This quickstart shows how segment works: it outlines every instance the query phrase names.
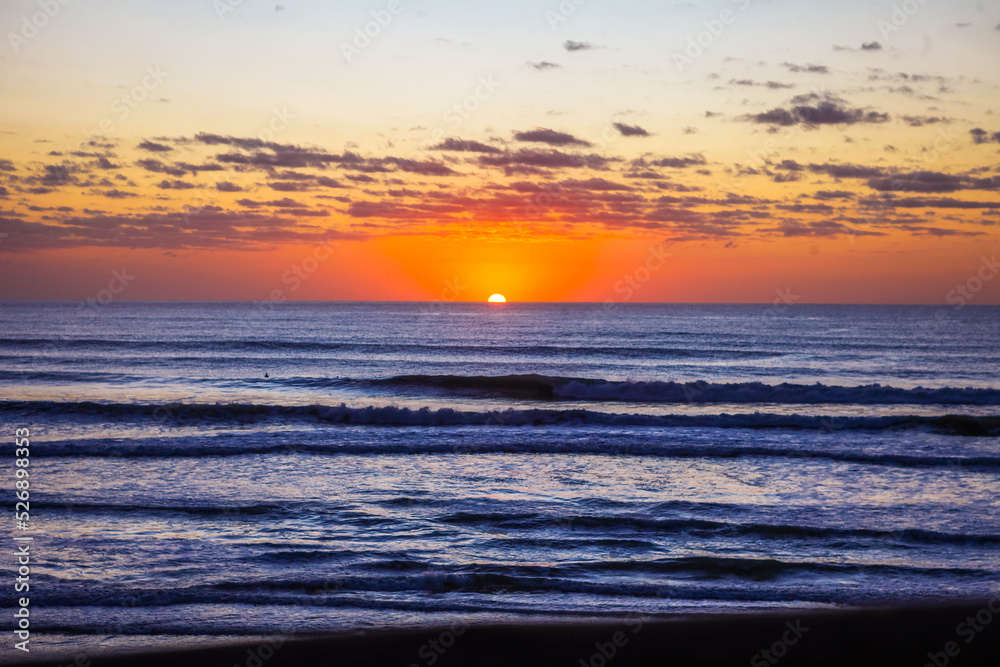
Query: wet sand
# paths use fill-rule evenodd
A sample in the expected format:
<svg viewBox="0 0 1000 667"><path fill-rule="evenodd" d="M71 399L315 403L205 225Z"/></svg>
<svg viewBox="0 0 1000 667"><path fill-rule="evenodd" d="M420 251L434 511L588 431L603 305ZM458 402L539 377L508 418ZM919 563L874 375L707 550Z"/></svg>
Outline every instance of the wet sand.
<svg viewBox="0 0 1000 667"><path fill-rule="evenodd" d="M254 667L363 666L426 667L473 666L606 667L626 665L783 665L901 665L938 667L1000 664L1000 596L989 600L949 604L862 609L644 618L637 615L615 621L576 623L501 624L351 632L251 643L91 658L89 665L115 667L138 665L146 667ZM73 664L71 655L64 660L31 664L60 665Z"/></svg>

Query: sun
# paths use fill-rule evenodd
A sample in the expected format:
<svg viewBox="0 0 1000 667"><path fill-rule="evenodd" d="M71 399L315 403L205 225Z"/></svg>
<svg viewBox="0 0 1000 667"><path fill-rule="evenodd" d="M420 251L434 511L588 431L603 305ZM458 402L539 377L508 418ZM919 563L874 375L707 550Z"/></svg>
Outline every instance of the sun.
<svg viewBox="0 0 1000 667"><path fill-rule="evenodd" d="M505 297L500 294L492 294L488 300L491 303L505 303L506 301Z"/></svg>

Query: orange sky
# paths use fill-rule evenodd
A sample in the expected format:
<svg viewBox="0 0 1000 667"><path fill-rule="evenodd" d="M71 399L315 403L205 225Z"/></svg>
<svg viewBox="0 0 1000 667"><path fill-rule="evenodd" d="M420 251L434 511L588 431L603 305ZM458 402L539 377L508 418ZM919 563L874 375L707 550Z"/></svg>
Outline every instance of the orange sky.
<svg viewBox="0 0 1000 667"><path fill-rule="evenodd" d="M1000 98L1000 7L927 6L898 27L884 10L857 0L837 4L727 2L619 10L587 4L572 12L528 2L458 8L439 1L401 10L364 48L351 47L369 12L313 2L215 12L210 3L81 2L63 6L36 34L23 28L36 6L19 0L0 7L8 43L0 61L0 127L0 298L87 299L106 287L116 270L134 276L115 299L483 300L496 291L513 301L768 302L793 295L797 302L948 303L958 286L973 285L967 302L1000 304L1000 285L991 264L1000 236L1000 122L993 113ZM704 33L725 10L732 19L719 34Z"/></svg>

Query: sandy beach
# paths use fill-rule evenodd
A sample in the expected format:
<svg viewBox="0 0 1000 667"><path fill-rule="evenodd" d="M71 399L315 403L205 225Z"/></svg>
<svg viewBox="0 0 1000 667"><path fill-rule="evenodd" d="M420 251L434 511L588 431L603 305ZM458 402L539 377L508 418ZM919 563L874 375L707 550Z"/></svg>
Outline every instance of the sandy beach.
<svg viewBox="0 0 1000 667"><path fill-rule="evenodd" d="M91 666L183 666L307 667L315 665L358 666L442 667L468 665L484 667L517 665L526 667L632 665L811 665L929 665L933 667L981 665L996 665L1000 652L1000 598L962 603L829 611L693 615L653 619L636 615L613 621L591 622L452 626L342 633L186 650L132 653L88 659ZM62 660L33 663L40 665L73 665L73 655Z"/></svg>

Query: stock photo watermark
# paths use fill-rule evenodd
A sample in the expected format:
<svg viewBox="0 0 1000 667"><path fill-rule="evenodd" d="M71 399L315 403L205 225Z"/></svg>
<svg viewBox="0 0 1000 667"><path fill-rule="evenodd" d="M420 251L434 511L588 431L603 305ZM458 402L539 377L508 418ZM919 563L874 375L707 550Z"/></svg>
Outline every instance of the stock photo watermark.
<svg viewBox="0 0 1000 667"><path fill-rule="evenodd" d="M350 41L341 41L339 47L346 62L349 63L371 45L376 38L384 31L403 10L400 0L390 0L383 9L373 10L370 13L372 20L368 21L361 26L355 26L353 37Z"/></svg>
<svg viewBox="0 0 1000 667"><path fill-rule="evenodd" d="M69 4L70 0L38 0L37 4L40 11L22 17L20 30L16 32L11 31L7 33L8 40L15 53L19 53L21 48L26 45L40 33L61 11L64 6Z"/></svg>

